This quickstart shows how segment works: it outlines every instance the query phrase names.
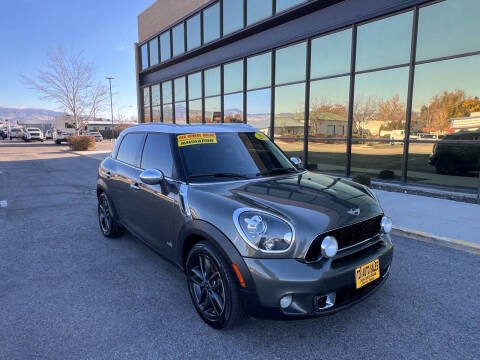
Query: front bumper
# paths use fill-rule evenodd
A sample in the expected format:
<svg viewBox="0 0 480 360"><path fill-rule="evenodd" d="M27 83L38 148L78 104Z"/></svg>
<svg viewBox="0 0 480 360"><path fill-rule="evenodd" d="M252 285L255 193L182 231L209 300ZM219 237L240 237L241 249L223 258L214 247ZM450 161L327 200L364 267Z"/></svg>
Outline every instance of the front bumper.
<svg viewBox="0 0 480 360"><path fill-rule="evenodd" d="M326 315L343 309L360 301L375 291L388 277L393 255L393 245L388 235L384 235L377 240L359 249L353 249L347 255L339 253L335 258L327 260L323 259L314 263L306 263L293 259L264 259L244 258L246 264L249 269L255 284L256 293L244 295L244 303L246 311L253 316L261 318L296 318ZM379 258L380 266L380 278L357 290L355 284L355 268L368 263ZM318 297L332 293L333 291L336 295L335 305L327 309L321 310L315 305ZM281 298L286 295L292 295L293 300L291 305L286 309L282 309L279 304Z"/></svg>

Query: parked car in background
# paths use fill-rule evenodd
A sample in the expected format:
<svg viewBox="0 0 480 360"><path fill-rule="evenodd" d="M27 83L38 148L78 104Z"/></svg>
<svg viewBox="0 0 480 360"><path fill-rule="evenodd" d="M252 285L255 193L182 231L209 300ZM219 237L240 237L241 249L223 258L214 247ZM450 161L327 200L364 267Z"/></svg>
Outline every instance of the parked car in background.
<svg viewBox="0 0 480 360"><path fill-rule="evenodd" d="M24 130L20 127L12 127L11 129L10 127L10 131L9 135L10 139L22 139L23 137Z"/></svg>
<svg viewBox="0 0 480 360"><path fill-rule="evenodd" d="M2 140L6 138L7 137L7 133L6 130L2 129L0 129L0 137Z"/></svg>
<svg viewBox="0 0 480 360"><path fill-rule="evenodd" d="M471 132L460 132L446 135L438 142L434 144L433 151L429 159L429 164L435 166L437 173L450 175L458 172L463 173L480 170L480 131L473 131ZM473 141L470 143L462 143L462 141ZM449 141L460 141L456 143L452 143Z"/></svg>
<svg viewBox="0 0 480 360"><path fill-rule="evenodd" d="M121 133L110 156L100 164L97 183L99 227L105 237L119 237L125 228L184 270L193 305L203 320L213 328L225 328L241 318L244 312L259 317L292 319L330 314L355 304L377 289L388 277L393 255L393 246L389 233L393 224L385 215L373 191L363 185L340 178L304 171L298 158L289 159L267 136L246 124L192 125L146 124L128 128Z"/></svg>
<svg viewBox="0 0 480 360"><path fill-rule="evenodd" d="M45 134L45 138L46 140L50 140L53 139L53 130L51 129L47 130L46 130Z"/></svg>
<svg viewBox="0 0 480 360"><path fill-rule="evenodd" d="M55 122L53 134L53 139L57 145L63 142L67 142L69 137L76 134L75 125L73 118L69 117L56 117Z"/></svg>
<svg viewBox="0 0 480 360"><path fill-rule="evenodd" d="M87 135L92 136L94 137L96 142L99 142L103 141L103 136L99 133L101 132L95 131L89 131L88 130Z"/></svg>
<svg viewBox="0 0 480 360"><path fill-rule="evenodd" d="M30 141L39 141L44 142L44 135L42 131L38 128L27 128L25 132L23 134L23 140L27 142Z"/></svg>

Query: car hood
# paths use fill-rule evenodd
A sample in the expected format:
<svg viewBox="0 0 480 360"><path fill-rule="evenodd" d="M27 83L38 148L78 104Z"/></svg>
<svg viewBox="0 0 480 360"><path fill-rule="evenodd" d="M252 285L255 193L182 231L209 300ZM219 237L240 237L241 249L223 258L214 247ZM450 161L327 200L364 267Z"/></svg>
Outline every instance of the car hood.
<svg viewBox="0 0 480 360"><path fill-rule="evenodd" d="M225 232L230 239L237 238L238 233L233 225L233 211L239 208L250 208L264 210L280 216L291 222L295 228L296 236L295 246L291 250L291 255L295 257L303 257L314 239L320 234L334 229L363 221L382 214L383 211L375 198L361 185L343 179L307 172L296 175L281 176L255 181L242 181L196 185L191 186L189 193L189 198L194 214L204 220L211 222ZM253 256L258 255L252 248L243 246L243 239L237 247L246 256Z"/></svg>

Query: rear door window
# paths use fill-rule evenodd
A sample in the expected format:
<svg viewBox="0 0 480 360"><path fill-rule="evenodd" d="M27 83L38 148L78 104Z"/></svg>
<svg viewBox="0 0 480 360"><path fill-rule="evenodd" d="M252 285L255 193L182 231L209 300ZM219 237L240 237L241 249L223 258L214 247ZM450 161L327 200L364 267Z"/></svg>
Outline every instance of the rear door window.
<svg viewBox="0 0 480 360"><path fill-rule="evenodd" d="M139 167L139 156L141 148L144 138L144 134L140 133L131 133L133 134L128 134L124 137L117 154L117 160L121 161L130 165L137 167Z"/></svg>
<svg viewBox="0 0 480 360"><path fill-rule="evenodd" d="M161 170L166 177L172 177L173 171L173 161L171 149L170 136L167 134L162 134L152 133L147 136L142 156L141 167L143 169L154 169Z"/></svg>

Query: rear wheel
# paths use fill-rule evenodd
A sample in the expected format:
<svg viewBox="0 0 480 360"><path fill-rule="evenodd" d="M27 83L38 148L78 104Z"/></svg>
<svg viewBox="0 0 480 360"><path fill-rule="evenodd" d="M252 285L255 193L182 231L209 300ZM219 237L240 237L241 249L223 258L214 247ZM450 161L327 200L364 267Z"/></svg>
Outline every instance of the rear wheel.
<svg viewBox="0 0 480 360"><path fill-rule="evenodd" d="M99 225L103 235L109 238L115 238L120 236L124 233L124 229L118 224L114 218L108 198L105 193L101 193L98 198L98 215Z"/></svg>
<svg viewBox="0 0 480 360"><path fill-rule="evenodd" d="M231 327L242 318L243 313L237 281L231 267L230 262L225 260L218 250L208 242L203 241L194 245L189 254L187 259L186 266L187 282L192 301L198 313L207 324L215 328L220 329Z"/></svg>

